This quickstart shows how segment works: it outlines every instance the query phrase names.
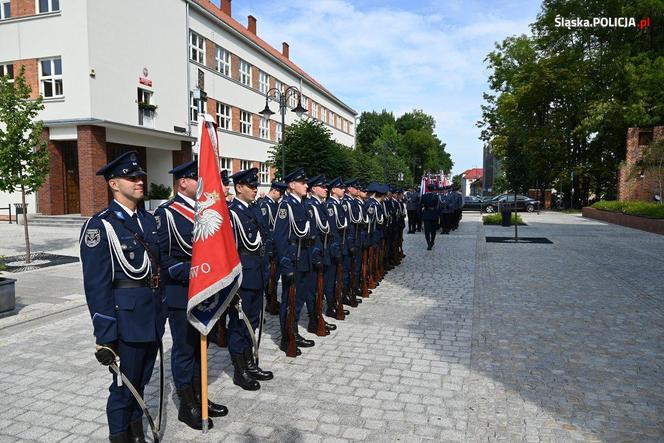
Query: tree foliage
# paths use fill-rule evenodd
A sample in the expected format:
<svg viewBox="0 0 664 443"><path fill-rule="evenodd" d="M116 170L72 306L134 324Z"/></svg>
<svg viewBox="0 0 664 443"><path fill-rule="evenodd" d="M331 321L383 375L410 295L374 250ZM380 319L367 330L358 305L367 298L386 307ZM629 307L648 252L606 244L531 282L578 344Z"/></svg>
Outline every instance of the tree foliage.
<svg viewBox="0 0 664 443"><path fill-rule="evenodd" d="M478 124L483 129L481 138L489 144L494 154L501 159L509 187L523 191L529 187L545 188L554 186L565 191L568 196L574 189L575 207L587 203L589 195L615 195L619 165L625 155L627 127L661 124L664 120L664 43L661 19L664 15L664 3L649 0L592 2L580 0L545 0L540 13L531 27L533 34L505 38L486 58L491 72L489 80L491 92L485 95L482 120ZM630 28L588 27L568 28L554 25L556 17L651 17L651 27L641 30Z"/></svg>

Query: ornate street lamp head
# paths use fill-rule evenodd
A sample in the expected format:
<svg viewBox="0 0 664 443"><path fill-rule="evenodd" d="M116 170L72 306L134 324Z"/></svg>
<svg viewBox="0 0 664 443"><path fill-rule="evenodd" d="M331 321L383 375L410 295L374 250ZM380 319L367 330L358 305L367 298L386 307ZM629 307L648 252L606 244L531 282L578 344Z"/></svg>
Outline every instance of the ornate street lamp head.
<svg viewBox="0 0 664 443"><path fill-rule="evenodd" d="M301 102L301 98L298 98L298 101L297 106L291 111L295 112L298 117L300 118L308 111L302 106Z"/></svg>
<svg viewBox="0 0 664 443"><path fill-rule="evenodd" d="M265 108L261 111L258 113L261 114L264 118L269 119L273 114L274 116L274 112L269 108L267 100L266 101Z"/></svg>

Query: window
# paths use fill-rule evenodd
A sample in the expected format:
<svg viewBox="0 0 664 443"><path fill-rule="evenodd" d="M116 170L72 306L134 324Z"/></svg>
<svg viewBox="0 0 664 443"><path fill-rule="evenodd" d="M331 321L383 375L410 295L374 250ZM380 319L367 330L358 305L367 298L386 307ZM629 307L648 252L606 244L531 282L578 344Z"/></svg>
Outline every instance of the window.
<svg viewBox="0 0 664 443"><path fill-rule="evenodd" d="M231 130L231 111L230 106L219 102L217 102L216 108L217 117L217 121L218 127L222 129Z"/></svg>
<svg viewBox="0 0 664 443"><path fill-rule="evenodd" d="M228 173L229 176L233 174L232 165L232 159L230 158L224 157L220 157L220 170L227 170L229 174Z"/></svg>
<svg viewBox="0 0 664 443"><path fill-rule="evenodd" d="M5 76L7 76L10 80L14 80L14 75L13 64L11 63L7 63L3 64L0 64L0 77Z"/></svg>
<svg viewBox="0 0 664 443"><path fill-rule="evenodd" d="M39 0L38 3L39 9L39 13L46 13L50 12L59 11L60 9L59 0Z"/></svg>
<svg viewBox="0 0 664 443"><path fill-rule="evenodd" d="M10 2L9 0L0 0L0 20L9 18L11 17Z"/></svg>
<svg viewBox="0 0 664 443"><path fill-rule="evenodd" d="M318 104L314 102L312 105L312 117L318 119L319 115L318 114L319 110L318 109Z"/></svg>
<svg viewBox="0 0 664 443"><path fill-rule="evenodd" d="M269 139L269 132L270 134L269 128L270 120L264 117L261 117L260 124L260 137L264 139Z"/></svg>
<svg viewBox="0 0 664 443"><path fill-rule="evenodd" d="M241 160L240 163L240 170L246 170L251 169L251 161L247 160Z"/></svg>
<svg viewBox="0 0 664 443"><path fill-rule="evenodd" d="M269 168L267 164L268 163L260 163L259 166L259 172L258 176L260 184L268 184L270 181L269 172Z"/></svg>
<svg viewBox="0 0 664 443"><path fill-rule="evenodd" d="M199 108L199 104L200 100L195 98L194 97L193 92L190 92L190 120L193 122L197 122L198 118ZM207 101L203 101L203 112L206 112L207 105Z"/></svg>
<svg viewBox="0 0 664 443"><path fill-rule="evenodd" d="M289 100L289 107L291 108L295 108L297 103L297 94L292 91L294 91L293 89L290 93Z"/></svg>
<svg viewBox="0 0 664 443"><path fill-rule="evenodd" d="M241 133L244 134L251 135L252 131L252 127L251 118L252 116L250 112L245 111L241 111L240 114L240 125Z"/></svg>
<svg viewBox="0 0 664 443"><path fill-rule="evenodd" d="M264 94L267 94L269 87L269 80L268 75L264 72L260 71L259 76L259 91Z"/></svg>
<svg viewBox="0 0 664 443"><path fill-rule="evenodd" d="M156 108L151 102L152 92L146 90L138 87L137 92L138 114L138 124L142 126L153 127L154 125L154 112Z"/></svg>
<svg viewBox="0 0 664 443"><path fill-rule="evenodd" d="M281 93L285 92L284 91L283 83L279 82L281 81L276 80L275 83L275 88Z"/></svg>
<svg viewBox="0 0 664 443"><path fill-rule="evenodd" d="M199 63L204 64L205 62L205 45L203 37L199 35L192 31L190 31L190 59Z"/></svg>
<svg viewBox="0 0 664 443"><path fill-rule="evenodd" d="M230 77L231 67L230 57L230 53L217 45L216 49L216 53L215 57L216 61L216 70L220 72L223 75Z"/></svg>
<svg viewBox="0 0 664 443"><path fill-rule="evenodd" d="M276 131L277 141L279 141L279 143L282 139L282 132L283 134L282 128L282 124L280 123L276 123Z"/></svg>
<svg viewBox="0 0 664 443"><path fill-rule="evenodd" d="M240 82L245 85L250 86L251 86L251 65L247 62L241 59L240 60Z"/></svg>
<svg viewBox="0 0 664 443"><path fill-rule="evenodd" d="M60 58L55 58L53 59L45 59L40 61L40 92L44 98L58 97L63 96L62 63Z"/></svg>
<svg viewBox="0 0 664 443"><path fill-rule="evenodd" d="M305 109L309 110L308 109L309 98L303 95L301 97L302 101L302 105Z"/></svg>
<svg viewBox="0 0 664 443"><path fill-rule="evenodd" d="M337 127L338 122L337 118L337 115L333 113L333 125L336 129Z"/></svg>
<svg viewBox="0 0 664 443"><path fill-rule="evenodd" d="M324 120L328 125L330 122L330 114L329 110L325 109L325 116Z"/></svg>

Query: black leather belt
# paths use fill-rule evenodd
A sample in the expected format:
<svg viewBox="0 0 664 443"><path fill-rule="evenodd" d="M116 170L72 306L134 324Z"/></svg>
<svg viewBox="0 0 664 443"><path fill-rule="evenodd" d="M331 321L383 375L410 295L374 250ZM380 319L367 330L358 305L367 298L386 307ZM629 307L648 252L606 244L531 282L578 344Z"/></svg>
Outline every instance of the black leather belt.
<svg viewBox="0 0 664 443"><path fill-rule="evenodd" d="M238 248L238 252L240 255L247 256L261 256L261 257L265 255L265 248L266 247L262 246L253 251L251 251L243 247Z"/></svg>
<svg viewBox="0 0 664 443"><path fill-rule="evenodd" d="M140 280L117 280L113 282L113 289L126 289L131 288L148 287L149 283L148 279L144 279Z"/></svg>
<svg viewBox="0 0 664 443"><path fill-rule="evenodd" d="M308 238L306 239L301 239L301 246L304 247L309 247L314 245L315 243L315 239ZM298 240L289 240L289 244L292 245L298 245Z"/></svg>

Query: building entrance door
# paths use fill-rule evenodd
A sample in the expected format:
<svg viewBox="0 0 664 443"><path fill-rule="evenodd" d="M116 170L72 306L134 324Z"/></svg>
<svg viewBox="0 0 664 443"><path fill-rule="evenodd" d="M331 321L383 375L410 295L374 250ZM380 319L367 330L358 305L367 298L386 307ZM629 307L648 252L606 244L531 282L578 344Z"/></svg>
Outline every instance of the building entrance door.
<svg viewBox="0 0 664 443"><path fill-rule="evenodd" d="M65 195L64 214L80 214L80 199L79 176L77 150L77 146L76 142L62 142L61 147L63 156L64 170L64 191Z"/></svg>

